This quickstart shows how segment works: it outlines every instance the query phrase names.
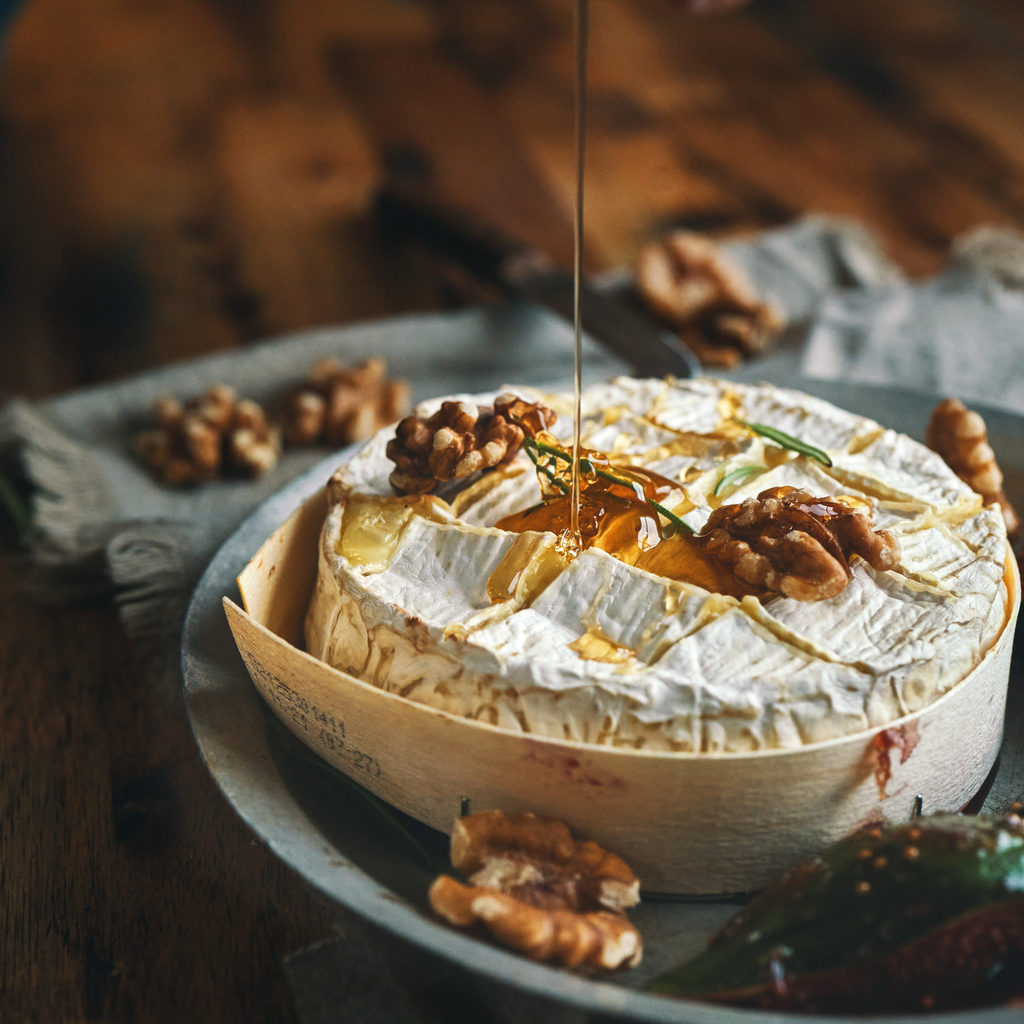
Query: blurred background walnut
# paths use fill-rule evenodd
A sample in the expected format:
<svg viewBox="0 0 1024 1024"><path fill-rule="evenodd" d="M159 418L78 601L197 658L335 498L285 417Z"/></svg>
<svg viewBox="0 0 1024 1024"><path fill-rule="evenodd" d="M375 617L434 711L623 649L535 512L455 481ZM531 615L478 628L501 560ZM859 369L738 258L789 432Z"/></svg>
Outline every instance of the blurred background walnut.
<svg viewBox="0 0 1024 1024"><path fill-rule="evenodd" d="M342 445L365 439L381 428L405 415L410 407L410 388L403 379L387 379L385 360L371 357L355 367L347 367L336 359L324 359L314 364L309 380L294 390L287 400L284 415L284 430L287 441L298 444L324 442L334 445Z"/></svg>
<svg viewBox="0 0 1024 1024"><path fill-rule="evenodd" d="M184 403L171 396L163 396L155 402L153 409L154 428L139 433L135 442L136 453L152 472L166 483L177 485L195 484L227 474L258 475L272 468L278 460L280 449L279 432L269 424L261 407L254 400L238 399L234 389L226 385L217 385L198 398Z"/></svg>
<svg viewBox="0 0 1024 1024"><path fill-rule="evenodd" d="M705 365L728 369L766 349L783 327L781 316L772 306L760 299L745 272L729 261L709 238L692 232L677 231L643 247L638 254L635 277L638 290L651 309L670 323Z"/></svg>
<svg viewBox="0 0 1024 1024"><path fill-rule="evenodd" d="M998 503L1002 511L1010 539L1017 539L1020 529L1019 517L1003 491L1003 475L992 449L988 443L986 426L980 414L967 408L957 399L947 397L933 409L926 433L926 445L940 455L949 466L965 483L982 496L986 504Z"/></svg>

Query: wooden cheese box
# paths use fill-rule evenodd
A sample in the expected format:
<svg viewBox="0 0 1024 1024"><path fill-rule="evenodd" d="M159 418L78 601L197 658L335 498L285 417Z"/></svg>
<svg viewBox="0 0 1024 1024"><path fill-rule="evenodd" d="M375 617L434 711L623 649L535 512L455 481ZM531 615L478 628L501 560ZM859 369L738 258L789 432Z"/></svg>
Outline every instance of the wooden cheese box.
<svg viewBox="0 0 1024 1024"><path fill-rule="evenodd" d="M237 579L245 610L227 598L223 599L230 627L255 686L280 720L317 754L391 805L437 829L449 832L459 812L499 808L510 812L529 811L564 820L578 837L593 839L627 859L649 893L716 894L755 890L795 863L871 820L907 821L919 796L926 812L960 809L976 794L994 764L1001 742L1013 634L1020 601L1020 580L1014 557L1007 556L1008 616L1001 635L973 672L931 705L886 727L799 748L752 753L699 754L624 750L523 735L454 716L379 689L320 662L302 650L303 620L316 573L318 536L327 508L325 492L306 501L264 544Z"/></svg>

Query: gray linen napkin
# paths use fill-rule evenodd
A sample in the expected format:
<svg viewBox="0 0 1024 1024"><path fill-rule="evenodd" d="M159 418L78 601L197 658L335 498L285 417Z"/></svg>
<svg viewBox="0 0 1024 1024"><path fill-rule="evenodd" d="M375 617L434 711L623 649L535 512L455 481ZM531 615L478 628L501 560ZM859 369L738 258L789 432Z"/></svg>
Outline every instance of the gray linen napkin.
<svg viewBox="0 0 1024 1024"><path fill-rule="evenodd" d="M955 242L949 266L937 276L921 283L895 279L876 286L835 291L824 301L807 340L802 369L806 376L905 387L940 395L952 395L967 402L999 406L1013 412L1024 411L1024 236L1005 230L981 227Z"/></svg>

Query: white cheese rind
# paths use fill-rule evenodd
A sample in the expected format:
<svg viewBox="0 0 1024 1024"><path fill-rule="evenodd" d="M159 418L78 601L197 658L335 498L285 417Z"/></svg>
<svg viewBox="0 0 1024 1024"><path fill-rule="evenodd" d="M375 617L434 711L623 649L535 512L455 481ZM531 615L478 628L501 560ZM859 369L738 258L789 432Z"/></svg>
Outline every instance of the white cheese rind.
<svg viewBox="0 0 1024 1024"><path fill-rule="evenodd" d="M1004 573L1007 548L1002 516L981 502L934 454L910 439L809 396L764 385L748 387L705 379L679 382L618 379L584 392L583 443L675 478L693 508L683 518L698 530L713 507L784 484L873 503L877 525L894 530L901 544L901 561L894 571L880 574L855 558L850 586L831 600L809 603L782 598L740 601L642 571L594 549L499 598L488 595L488 582L518 536L493 527L496 520L539 499L535 475L523 454L512 470L481 478L433 519L414 513L392 539L393 551L382 564L353 565L338 548L347 494L388 495L387 431L378 436L336 473L335 492L343 496L324 524L317 582L307 617L307 649L314 655L377 686L458 715L537 735L655 750L733 751L798 747L885 724L932 701L970 673L1004 627L1008 612ZM830 452L830 468L732 427L723 431L722 413L776 427ZM716 497L714 490L725 473L743 463L767 467ZM530 391L564 413L569 400ZM693 434L716 435L695 444Z"/></svg>

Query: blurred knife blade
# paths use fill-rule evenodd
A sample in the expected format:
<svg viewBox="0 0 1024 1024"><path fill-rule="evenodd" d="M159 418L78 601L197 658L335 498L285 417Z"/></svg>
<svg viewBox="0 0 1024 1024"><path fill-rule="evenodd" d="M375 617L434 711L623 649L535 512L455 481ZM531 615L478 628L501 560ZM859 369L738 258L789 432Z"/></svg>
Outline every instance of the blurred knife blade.
<svg viewBox="0 0 1024 1024"><path fill-rule="evenodd" d="M445 206L418 192L387 185L376 197L376 214L382 227L393 237L415 237L509 297L521 297L539 304L570 323L574 321L574 281L572 271L555 265L545 253L506 237L463 211ZM696 355L671 331L628 296L600 290L585 280L581 282L581 320L583 331L630 365L638 376L674 376L682 378L698 375L700 368Z"/></svg>

